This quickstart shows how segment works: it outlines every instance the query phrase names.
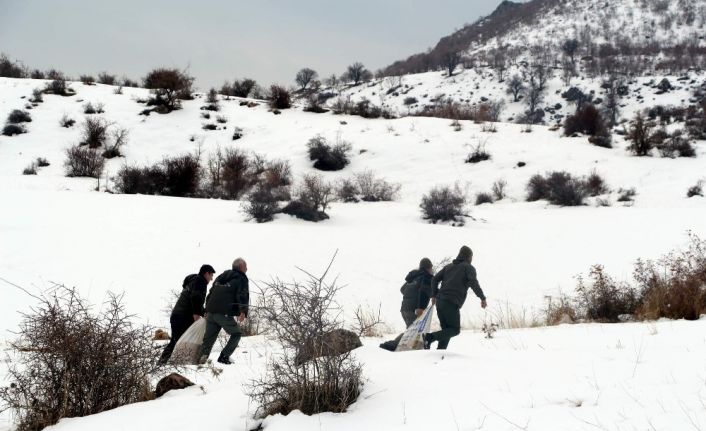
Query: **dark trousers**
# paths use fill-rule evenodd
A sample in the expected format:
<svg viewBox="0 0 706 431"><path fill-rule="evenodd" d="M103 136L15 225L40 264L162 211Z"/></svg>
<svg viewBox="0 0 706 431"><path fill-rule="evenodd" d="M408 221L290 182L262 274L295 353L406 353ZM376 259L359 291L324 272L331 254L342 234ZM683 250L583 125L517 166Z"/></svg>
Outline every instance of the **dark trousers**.
<svg viewBox="0 0 706 431"><path fill-rule="evenodd" d="M416 316L414 311L401 311L401 314L403 319L405 323L405 328L407 328L416 320Z"/></svg>
<svg viewBox="0 0 706 431"><path fill-rule="evenodd" d="M451 338L458 335L460 332L460 308L454 304L442 299L438 299L436 305L437 314L440 322L441 330L433 333L431 333L432 339L438 341L437 349L446 349Z"/></svg>
<svg viewBox="0 0 706 431"><path fill-rule="evenodd" d="M171 338L169 342L165 347L159 361L161 364L165 364L169 359L179 338L183 335L193 322L193 316L189 316L177 314L173 314L170 316Z"/></svg>
<svg viewBox="0 0 706 431"><path fill-rule="evenodd" d="M216 340L221 329L223 329L231 336L220 354L220 358L229 358L235 350L241 337L241 331L234 317L221 314L208 313L206 320L206 329L201 354L201 356L209 356Z"/></svg>

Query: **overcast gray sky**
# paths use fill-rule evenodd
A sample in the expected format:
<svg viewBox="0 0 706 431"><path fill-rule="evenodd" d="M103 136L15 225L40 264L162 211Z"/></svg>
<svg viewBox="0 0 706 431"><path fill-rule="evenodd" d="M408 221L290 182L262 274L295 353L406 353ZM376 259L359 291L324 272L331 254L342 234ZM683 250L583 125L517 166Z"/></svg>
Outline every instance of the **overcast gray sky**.
<svg viewBox="0 0 706 431"><path fill-rule="evenodd" d="M494 10L501 0L250 0L0 0L0 51L22 61L30 67L44 69L54 67L74 76L105 71L138 79L155 66L188 67L201 89L221 85L224 81L248 76L263 84L274 82L291 85L296 71L305 66L312 67L323 76L342 73L347 65L361 60L371 71L435 45L438 39Z"/></svg>

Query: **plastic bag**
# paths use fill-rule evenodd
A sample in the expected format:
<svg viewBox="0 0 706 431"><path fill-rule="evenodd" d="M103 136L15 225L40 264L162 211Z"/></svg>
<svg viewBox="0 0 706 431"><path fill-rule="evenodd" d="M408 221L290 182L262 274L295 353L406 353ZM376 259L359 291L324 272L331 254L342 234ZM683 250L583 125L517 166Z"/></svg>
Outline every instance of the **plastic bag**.
<svg viewBox="0 0 706 431"><path fill-rule="evenodd" d="M197 365L200 358L202 344L206 328L206 318L201 318L190 326L184 334L178 340L171 356L171 363L181 365Z"/></svg>
<svg viewBox="0 0 706 431"><path fill-rule="evenodd" d="M433 306L430 305L407 329L402 335L402 336L395 351L419 350L423 348L423 334L430 331L433 314Z"/></svg>

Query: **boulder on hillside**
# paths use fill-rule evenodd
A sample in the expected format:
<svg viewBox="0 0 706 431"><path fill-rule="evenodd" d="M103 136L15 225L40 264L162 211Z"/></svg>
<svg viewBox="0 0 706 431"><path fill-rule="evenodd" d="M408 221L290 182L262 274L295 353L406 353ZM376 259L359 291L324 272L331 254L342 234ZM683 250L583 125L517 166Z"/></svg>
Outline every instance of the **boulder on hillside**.
<svg viewBox="0 0 706 431"><path fill-rule="evenodd" d="M318 342L314 338L299 350L295 358L295 365L301 365L315 358L326 356L336 356L353 350L362 346L359 336L355 333L349 330L341 329L336 329L324 335Z"/></svg>
<svg viewBox="0 0 706 431"><path fill-rule="evenodd" d="M185 377L177 373L173 373L166 376L159 381L156 387L155 393L155 397L159 398L160 397L169 391L183 389L195 384Z"/></svg>

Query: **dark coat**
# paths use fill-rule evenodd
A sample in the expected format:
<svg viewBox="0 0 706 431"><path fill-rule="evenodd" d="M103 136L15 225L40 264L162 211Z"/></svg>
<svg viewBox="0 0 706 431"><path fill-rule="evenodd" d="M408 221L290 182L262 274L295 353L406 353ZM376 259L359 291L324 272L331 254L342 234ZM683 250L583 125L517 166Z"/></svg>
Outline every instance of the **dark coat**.
<svg viewBox="0 0 706 431"><path fill-rule="evenodd" d="M204 316L204 303L206 296L208 281L201 275L194 274L186 277L183 284L183 289L172 311L172 315L190 316L197 315Z"/></svg>
<svg viewBox="0 0 706 431"><path fill-rule="evenodd" d="M232 316L237 316L243 313L247 316L249 303L249 280L245 273L238 270L227 270L216 278L206 300L206 310L208 313L221 314Z"/></svg>
<svg viewBox="0 0 706 431"><path fill-rule="evenodd" d="M479 299L485 300L486 298L478 282L475 269L466 259L460 258L456 258L452 263L447 265L433 277L432 284L432 296L452 303L461 308L466 299L468 290L470 287ZM441 282L441 289L438 287Z"/></svg>
<svg viewBox="0 0 706 431"><path fill-rule="evenodd" d="M431 294L431 289L432 275L427 271L418 269L409 272L405 279L405 284L400 288L403 298L400 311L414 311L417 309L425 309L428 305Z"/></svg>

